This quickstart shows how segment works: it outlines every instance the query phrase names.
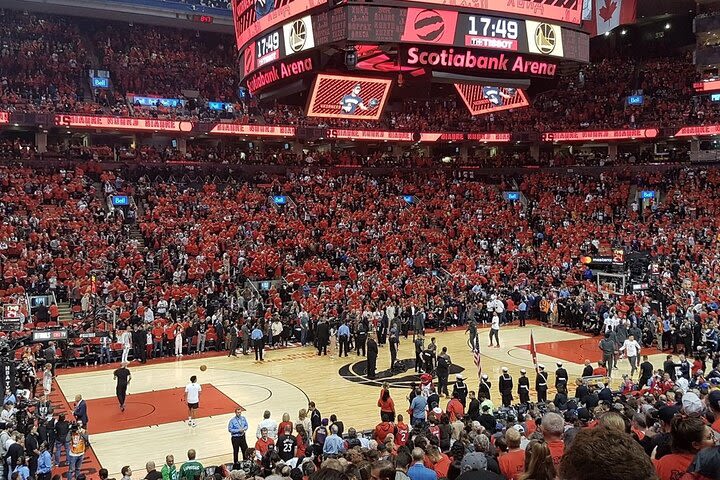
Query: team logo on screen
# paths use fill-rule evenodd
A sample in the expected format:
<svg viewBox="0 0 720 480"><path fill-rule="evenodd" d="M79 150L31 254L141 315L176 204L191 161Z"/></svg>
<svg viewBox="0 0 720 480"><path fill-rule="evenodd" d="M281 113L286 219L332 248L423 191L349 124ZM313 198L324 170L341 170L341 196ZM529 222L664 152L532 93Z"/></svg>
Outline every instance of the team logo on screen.
<svg viewBox="0 0 720 480"><path fill-rule="evenodd" d="M540 23L535 30L535 45L540 52L544 54L549 54L553 52L557 43L554 26L544 23Z"/></svg>
<svg viewBox="0 0 720 480"><path fill-rule="evenodd" d="M419 12L415 18L414 25L415 32L419 39L429 42L435 42L439 40L445 31L445 23L443 18L439 13L434 10L425 9Z"/></svg>
<svg viewBox="0 0 720 480"><path fill-rule="evenodd" d="M289 39L289 46L293 52L297 52L302 51L307 39L308 33L306 25L302 18L293 22L290 30Z"/></svg>

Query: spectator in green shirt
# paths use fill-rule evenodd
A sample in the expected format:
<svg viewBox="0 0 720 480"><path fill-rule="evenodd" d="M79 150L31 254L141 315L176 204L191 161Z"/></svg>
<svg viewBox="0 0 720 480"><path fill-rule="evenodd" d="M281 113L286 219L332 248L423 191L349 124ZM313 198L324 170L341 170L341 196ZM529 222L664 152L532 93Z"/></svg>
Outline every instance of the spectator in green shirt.
<svg viewBox="0 0 720 480"><path fill-rule="evenodd" d="M178 480L178 472L174 463L174 455L166 455L166 463L161 470L162 478L164 480Z"/></svg>
<svg viewBox="0 0 720 480"><path fill-rule="evenodd" d="M194 449L190 449L187 454L188 458L187 462L183 463L179 471L179 480L202 480L205 475L204 466L195 460L196 456L196 453Z"/></svg>

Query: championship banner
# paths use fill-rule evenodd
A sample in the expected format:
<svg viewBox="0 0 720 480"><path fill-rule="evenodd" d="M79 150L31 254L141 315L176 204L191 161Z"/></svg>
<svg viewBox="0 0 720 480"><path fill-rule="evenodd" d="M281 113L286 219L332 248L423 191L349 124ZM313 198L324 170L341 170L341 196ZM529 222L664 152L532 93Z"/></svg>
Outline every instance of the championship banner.
<svg viewBox="0 0 720 480"><path fill-rule="evenodd" d="M472 116L474 115L488 114L494 112L529 106L529 102L525 94L522 89L508 88L468 84L453 84Z"/></svg>
<svg viewBox="0 0 720 480"><path fill-rule="evenodd" d="M308 104L307 117L342 118L357 120L378 120L382 112L388 97L392 83L390 79L318 74L314 83L312 93Z"/></svg>
<svg viewBox="0 0 720 480"><path fill-rule="evenodd" d="M54 122L56 126L63 127L99 129L118 130L130 130L180 132L191 132L194 127L193 122L150 119L83 115L56 115Z"/></svg>

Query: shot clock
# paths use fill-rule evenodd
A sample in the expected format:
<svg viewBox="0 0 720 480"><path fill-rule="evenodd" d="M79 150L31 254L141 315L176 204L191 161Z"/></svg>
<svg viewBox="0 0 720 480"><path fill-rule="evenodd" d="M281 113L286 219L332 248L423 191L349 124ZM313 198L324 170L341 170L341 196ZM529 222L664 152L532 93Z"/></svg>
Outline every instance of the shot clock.
<svg viewBox="0 0 720 480"><path fill-rule="evenodd" d="M456 32L455 44L469 47L504 50L509 51L520 51L522 46L527 45L527 36L525 29L524 21L484 15L460 14L458 20L458 24Z"/></svg>
<svg viewBox="0 0 720 480"><path fill-rule="evenodd" d="M281 38L280 31L276 30L261 37L255 41L255 52L257 61L256 64L259 67L279 59L280 57L280 46Z"/></svg>

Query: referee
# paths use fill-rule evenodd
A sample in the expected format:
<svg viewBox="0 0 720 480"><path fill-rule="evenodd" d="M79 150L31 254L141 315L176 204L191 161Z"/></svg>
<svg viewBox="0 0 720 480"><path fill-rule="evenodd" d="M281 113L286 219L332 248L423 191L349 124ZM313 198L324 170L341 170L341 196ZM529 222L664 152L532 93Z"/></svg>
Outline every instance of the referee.
<svg viewBox="0 0 720 480"><path fill-rule="evenodd" d="M127 388L129 383L131 379L131 373L127 367L128 363L123 361L120 368L116 369L113 374L114 378L117 382L116 387L116 393L121 411L125 411L125 401L127 393Z"/></svg>
<svg viewBox="0 0 720 480"><path fill-rule="evenodd" d="M228 430L231 435L231 439L233 450L234 467L239 464L238 454L239 450L242 452L243 461L246 460L246 451L248 447L246 439L246 432L248 428L248 423L246 419L242 414L242 408L238 407L235 411L235 416L230 419L228 426Z"/></svg>

